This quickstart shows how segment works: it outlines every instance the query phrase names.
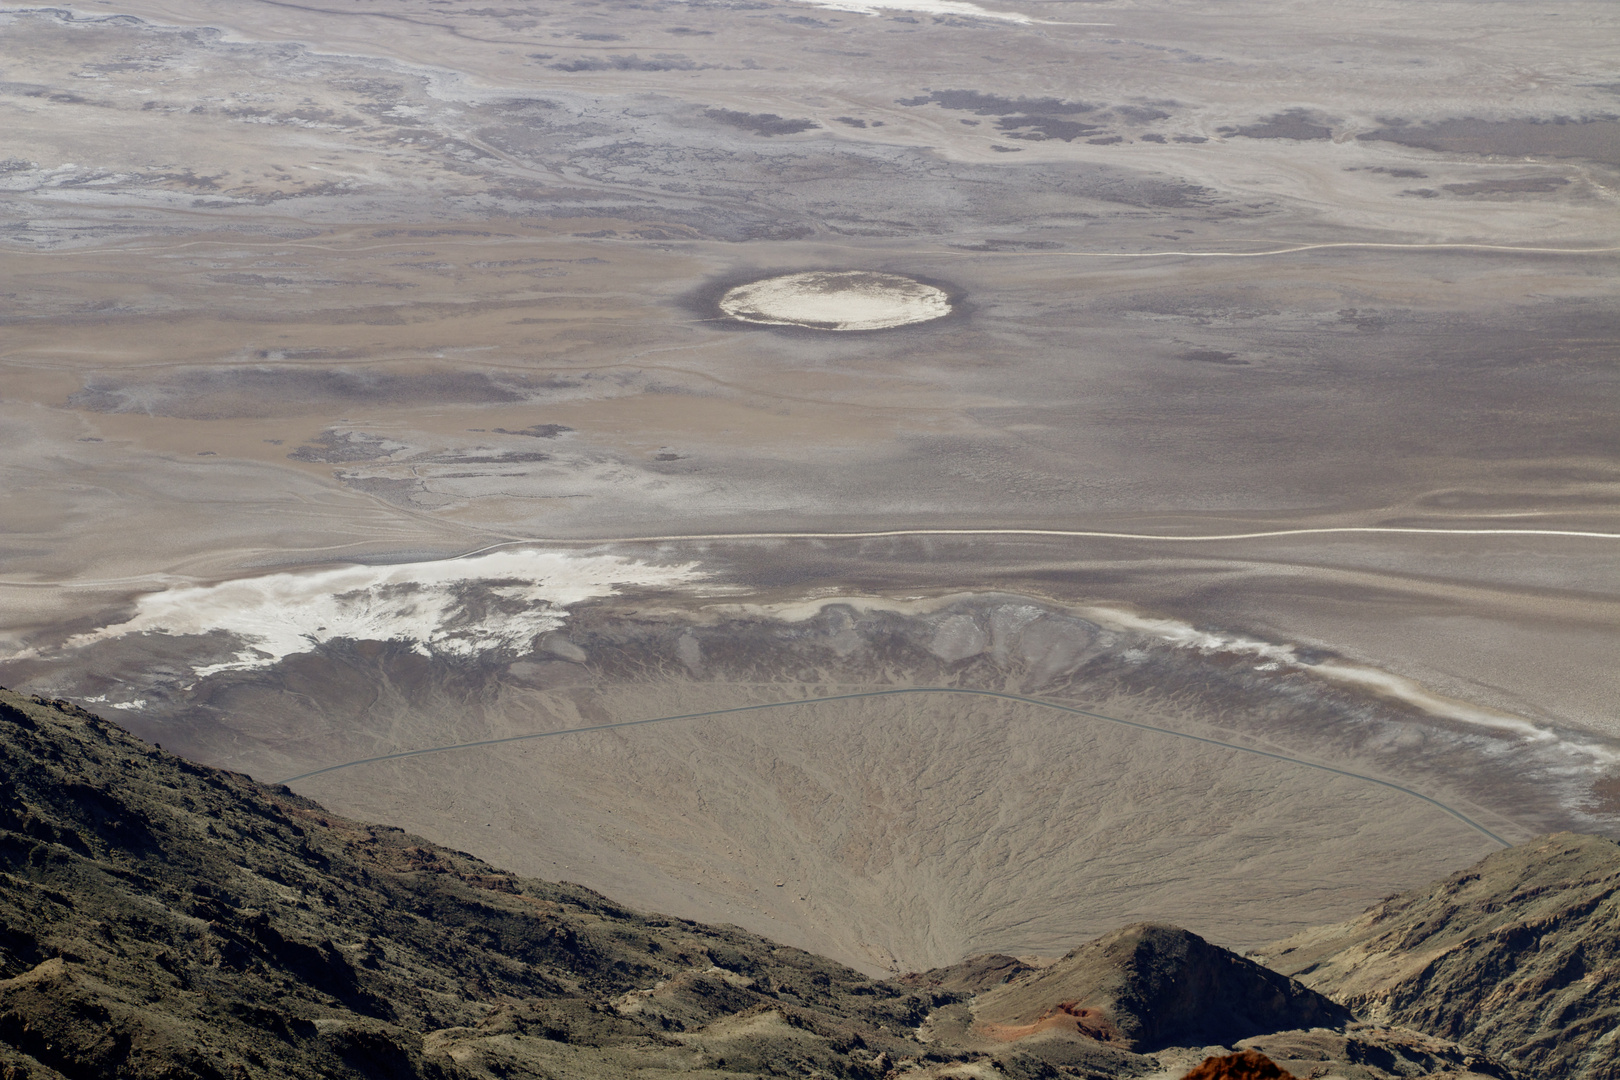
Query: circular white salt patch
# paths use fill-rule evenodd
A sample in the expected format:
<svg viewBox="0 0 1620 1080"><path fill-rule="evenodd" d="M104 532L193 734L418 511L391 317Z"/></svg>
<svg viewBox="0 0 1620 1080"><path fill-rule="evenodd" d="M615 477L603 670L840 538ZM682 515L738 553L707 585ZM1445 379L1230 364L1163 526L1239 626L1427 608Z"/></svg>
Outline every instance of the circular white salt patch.
<svg viewBox="0 0 1620 1080"><path fill-rule="evenodd" d="M865 271L812 271L770 278L734 287L721 296L718 307L725 314L740 321L764 325L797 326L839 331L855 331L885 329L938 319L950 313L952 307L944 290L902 275Z"/></svg>

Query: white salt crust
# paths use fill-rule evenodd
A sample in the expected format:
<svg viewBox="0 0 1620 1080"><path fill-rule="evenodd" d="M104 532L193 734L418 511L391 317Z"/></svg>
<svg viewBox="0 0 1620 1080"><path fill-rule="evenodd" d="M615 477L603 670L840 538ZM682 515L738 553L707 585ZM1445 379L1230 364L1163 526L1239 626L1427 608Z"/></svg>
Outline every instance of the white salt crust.
<svg viewBox="0 0 1620 1080"><path fill-rule="evenodd" d="M765 279L738 286L725 293L718 306L723 313L740 321L764 325L797 326L837 331L855 331L885 329L935 320L952 312L949 298L943 290L901 275L866 271L812 271Z"/></svg>

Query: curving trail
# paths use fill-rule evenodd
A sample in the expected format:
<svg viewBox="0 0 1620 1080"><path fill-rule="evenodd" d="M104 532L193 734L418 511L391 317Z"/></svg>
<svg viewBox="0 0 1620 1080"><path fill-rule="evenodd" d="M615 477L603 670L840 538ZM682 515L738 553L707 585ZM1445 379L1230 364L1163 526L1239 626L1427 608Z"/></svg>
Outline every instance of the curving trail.
<svg viewBox="0 0 1620 1080"><path fill-rule="evenodd" d="M526 544L577 544L592 545L692 541L822 539L829 540L940 536L1019 536L1132 540L1159 542L1214 542L1325 534L1403 534L1469 536L1542 536L1620 540L1620 533L1593 531L1544 529L1465 529L1416 527L1344 526L1295 528L1238 533L1190 535L1132 533L1101 531L1017 528L935 528L848 532L760 532L658 535L596 538L539 538L508 541L467 552L463 558L498 548Z"/></svg>
<svg viewBox="0 0 1620 1080"><path fill-rule="evenodd" d="M1129 258L1182 257L1199 258L1258 258L1332 249L1435 251L1457 250L1536 254L1579 255L1609 254L1620 251L1620 247L1559 248L1460 242L1450 243L1333 242L1309 243L1258 251L1190 251L1174 250L1145 252L1091 251L918 252L937 256L960 257L1062 257Z"/></svg>
<svg viewBox="0 0 1620 1080"><path fill-rule="evenodd" d="M1268 530L1239 533L1182 535L1023 528L933 528L846 532L771 532L697 533L608 537L519 537L503 534L510 538L473 549L451 558L467 558L508 547L567 545L599 546L617 544L699 541L716 542L756 540L849 540L939 536L1019 536L1085 539L1106 539L1174 543L1216 542L1327 534L1404 534L1454 536L1512 536L1620 540L1620 532L1544 529L1468 529L1417 527L1341 526ZM0 586L26 588L101 588L150 582L165 584L189 583L200 579L168 572L107 579L27 581L0 579ZM359 546L368 541L359 541L312 550L327 551ZM494 530L481 530L488 536Z"/></svg>
<svg viewBox="0 0 1620 1080"><path fill-rule="evenodd" d="M973 251L920 249L892 253L940 258L1119 258L1132 259L1169 257L1202 258L1264 258L1322 250L1341 249L1419 251L1446 251L1450 250L1580 256L1620 253L1620 247L1549 247L1459 242L1415 243L1374 242L1316 242L1255 251L1204 251L1170 250L1137 252L1097 250L1045 251ZM368 244L347 245L298 240L280 241L222 240L209 238L168 245L137 246L114 243L99 247L79 248L74 251L113 250L124 252L169 251L196 246L227 246L231 248L306 248L314 250L356 252L410 247L415 242L407 240ZM640 246L644 242L619 238L603 241L618 246ZM479 142L477 147L510 162L510 156ZM526 172L544 172L520 165Z"/></svg>
<svg viewBox="0 0 1620 1080"><path fill-rule="evenodd" d="M829 702L914 694L952 694L995 698L1043 707L1124 726L1281 761L1374 784L1398 791L1434 806L1507 848L1511 843L1453 807L1413 789L1383 779L1274 752L1226 742L1140 722L1121 719L1046 700L997 691L936 687L915 687L853 693L766 703L625 721L438 746L367 757L320 768L278 781L284 785L356 766L438 753L500 745L523 741L739 713Z"/></svg>

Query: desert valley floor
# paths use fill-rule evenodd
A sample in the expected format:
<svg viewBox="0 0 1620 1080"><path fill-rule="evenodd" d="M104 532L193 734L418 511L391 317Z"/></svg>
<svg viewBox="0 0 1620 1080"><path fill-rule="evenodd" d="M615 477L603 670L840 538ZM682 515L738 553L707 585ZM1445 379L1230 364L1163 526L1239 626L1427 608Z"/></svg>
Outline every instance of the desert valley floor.
<svg viewBox="0 0 1620 1080"><path fill-rule="evenodd" d="M0 12L0 685L84 704L187 757L290 786L343 814L396 824L524 875L578 882L644 908L741 926L878 973L951 963L974 951L1048 956L1133 919L1167 919L1240 949L1338 918L1547 830L1620 833L1620 443L1615 260L1620 238L1620 9L1602 0L1549 4L1118 0L579 0L482 6L459 0L104 0Z"/></svg>

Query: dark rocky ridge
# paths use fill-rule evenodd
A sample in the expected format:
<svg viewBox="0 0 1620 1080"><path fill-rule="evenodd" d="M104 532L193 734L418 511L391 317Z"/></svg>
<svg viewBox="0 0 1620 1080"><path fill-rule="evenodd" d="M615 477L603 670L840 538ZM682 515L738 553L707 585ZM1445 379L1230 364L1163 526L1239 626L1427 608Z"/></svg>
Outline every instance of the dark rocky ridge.
<svg viewBox="0 0 1620 1080"><path fill-rule="evenodd" d="M747 1076L1048 1078L1178 1075L1202 1059L1205 1042L1257 1049L1298 1072L1292 1061L1327 1063L1320 1075L1373 1080L1404 1075L1509 1076L1487 1059L1415 1032L1353 1024L1313 992L1173 927L1135 926L1092 942L1040 972L994 957L892 983L871 980L834 962L738 930L637 913L581 887L523 879L393 829L342 820L296 794L168 755L80 708L0 691L0 1072L9 1080L67 1077L234 1078L298 1076L407 1078ZM1049 991L1103 1005L1121 1040L976 1031L973 1009L1043 997ZM1341 1029L1269 1029L1326 1021Z"/></svg>
<svg viewBox="0 0 1620 1080"><path fill-rule="evenodd" d="M1211 944L1195 934L1173 926L1145 923L1132 925L1077 948L1048 968L982 994L974 1010L979 1021L1004 1029L1072 1022L1081 1033L1140 1053L1168 1046L1214 1044L1279 1030L1342 1026L1352 1020L1349 1011L1294 981Z"/></svg>
<svg viewBox="0 0 1620 1080"><path fill-rule="evenodd" d="M1606 838L1560 833L1500 852L1432 887L1396 896L1349 923L1309 931L1264 950L1269 963L1351 1006L1358 1014L1418 1028L1481 1047L1529 1075L1585 1080L1620 1079L1620 845Z"/></svg>

